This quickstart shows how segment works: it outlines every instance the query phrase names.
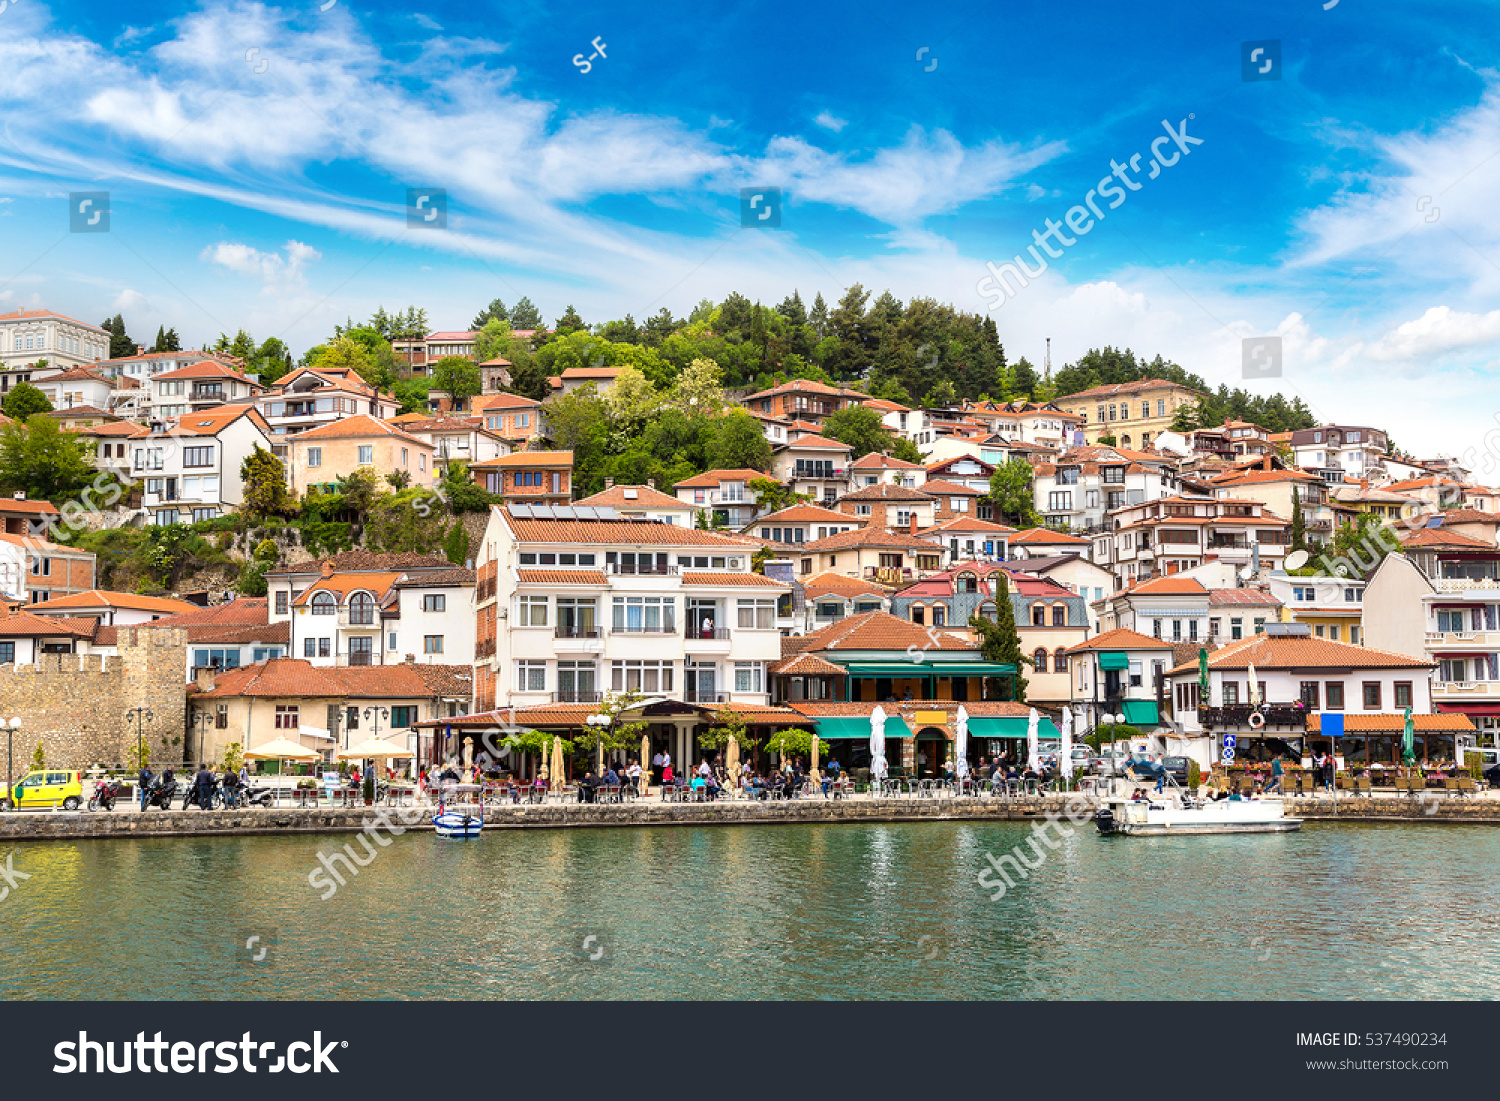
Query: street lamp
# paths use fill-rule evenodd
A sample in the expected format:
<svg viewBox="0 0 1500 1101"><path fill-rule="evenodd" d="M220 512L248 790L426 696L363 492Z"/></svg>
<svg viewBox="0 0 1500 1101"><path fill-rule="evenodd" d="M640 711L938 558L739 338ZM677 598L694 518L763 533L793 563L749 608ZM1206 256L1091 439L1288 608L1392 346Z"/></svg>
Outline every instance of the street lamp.
<svg viewBox="0 0 1500 1101"><path fill-rule="evenodd" d="M389 720L390 714L390 707L376 706L369 706L363 709L363 715L366 720L372 722L372 738L378 741L380 736L380 723L382 719Z"/></svg>
<svg viewBox="0 0 1500 1101"><path fill-rule="evenodd" d="M148 707L140 706L128 710L125 714L126 723L133 721L137 724L138 736L138 769L145 769L146 761L144 750L144 742L143 729L144 723L154 722L154 714Z"/></svg>
<svg viewBox="0 0 1500 1101"><path fill-rule="evenodd" d="M8 747L7 758L7 800L5 805L6 809L14 807L14 798L13 789L14 783L13 756L13 737L15 732L22 728L22 719L17 716L10 719L2 724L6 727Z"/></svg>
<svg viewBox="0 0 1500 1101"><path fill-rule="evenodd" d="M597 745L598 769L602 775L603 769L603 746L606 732L613 722L613 717L605 712L588 716L585 722L598 731Z"/></svg>
<svg viewBox="0 0 1500 1101"><path fill-rule="evenodd" d="M200 750L198 761L203 761L205 752L206 730L214 721L213 715L200 709L194 709L190 718L190 726L198 731ZM191 748L189 744L189 758L191 758Z"/></svg>

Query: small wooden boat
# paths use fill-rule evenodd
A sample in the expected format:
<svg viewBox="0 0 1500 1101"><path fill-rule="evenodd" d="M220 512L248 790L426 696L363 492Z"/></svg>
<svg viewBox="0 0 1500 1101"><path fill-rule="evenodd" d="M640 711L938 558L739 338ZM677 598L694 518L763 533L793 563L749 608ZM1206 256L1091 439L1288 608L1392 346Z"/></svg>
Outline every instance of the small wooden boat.
<svg viewBox="0 0 1500 1101"><path fill-rule="evenodd" d="M438 837L454 839L478 838L483 828L482 806L477 808L477 813L470 813L467 809L455 810L448 810L445 803L440 803L437 811L432 818L434 832Z"/></svg>

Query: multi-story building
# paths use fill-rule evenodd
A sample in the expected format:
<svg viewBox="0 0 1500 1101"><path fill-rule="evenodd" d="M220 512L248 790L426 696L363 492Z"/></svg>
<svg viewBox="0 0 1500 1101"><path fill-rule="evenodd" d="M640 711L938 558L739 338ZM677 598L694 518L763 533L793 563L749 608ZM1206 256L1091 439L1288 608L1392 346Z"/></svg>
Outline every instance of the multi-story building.
<svg viewBox="0 0 1500 1101"><path fill-rule="evenodd" d="M480 417L416 416L408 419L397 418L401 430L431 445L434 450L434 460L442 466L456 461L468 464L485 461L510 453L511 445L498 434L486 429Z"/></svg>
<svg viewBox="0 0 1500 1101"><path fill-rule="evenodd" d="M229 405L154 423L152 428L128 438L132 459L129 476L143 485L141 507L149 525L158 526L212 519L236 508L244 501L244 485L240 473L242 462L258 448L270 449L272 442L269 428L253 405Z"/></svg>
<svg viewBox="0 0 1500 1101"><path fill-rule="evenodd" d="M289 436L284 442L288 482L294 492L302 493L313 487L333 489L339 479L361 469L371 470L383 481L384 472L405 471L409 476L411 486L431 486L439 479L434 445L386 422L367 415L358 414Z"/></svg>
<svg viewBox="0 0 1500 1101"><path fill-rule="evenodd" d="M1403 537L1401 552L1387 554L1370 575L1364 589L1362 622L1366 644L1429 661L1437 667L1431 695L1437 710L1468 715L1491 745L1500 731L1500 549L1493 544L1441 528L1424 528ZM1323 584L1343 586L1343 579L1329 579Z"/></svg>
<svg viewBox="0 0 1500 1101"><path fill-rule="evenodd" d="M470 359L474 358L478 331L437 331L418 337L396 337L391 340L392 352L412 376L426 376L437 361L448 356L456 356Z"/></svg>
<svg viewBox="0 0 1500 1101"><path fill-rule="evenodd" d="M77 367L54 371L50 368L33 371L32 385L42 392L58 411L93 409L107 413L112 406L117 382L91 368Z"/></svg>
<svg viewBox="0 0 1500 1101"><path fill-rule="evenodd" d="M1194 568L1211 558L1240 567L1278 568L1286 553L1288 521L1270 513L1260 501L1232 497L1211 498L1176 496L1120 509L1108 514L1114 529L1094 538L1094 563L1111 569L1122 587L1153 577L1164 576Z"/></svg>
<svg viewBox="0 0 1500 1101"><path fill-rule="evenodd" d="M851 489L860 489L881 484L899 485L908 488L921 488L927 479L926 469L921 465L894 458L879 452L871 452L852 462L849 467Z"/></svg>
<svg viewBox="0 0 1500 1101"><path fill-rule="evenodd" d="M1173 643L1117 627L1069 648L1066 655L1070 670L1069 704L1087 730L1099 725L1104 715L1120 716L1124 723L1136 727L1148 735L1155 732L1161 721L1158 693L1165 691L1165 673L1173 664Z"/></svg>
<svg viewBox="0 0 1500 1101"><path fill-rule="evenodd" d="M515 452L471 465L469 469L477 485L507 502L527 502L552 505L565 505L573 499L573 453L569 451L538 451L528 450Z"/></svg>
<svg viewBox="0 0 1500 1101"><path fill-rule="evenodd" d="M541 422L542 403L519 395L503 393L481 395L471 400L473 415L482 417L485 429L514 444L523 444L528 440L543 434Z"/></svg>
<svg viewBox="0 0 1500 1101"><path fill-rule="evenodd" d="M363 381L353 369L299 368L278 381L256 399L260 412L270 426L276 441L275 453L284 460L287 456L285 441L292 436L355 416L365 416L379 420L388 420L397 414L399 403Z"/></svg>
<svg viewBox="0 0 1500 1101"><path fill-rule="evenodd" d="M1018 531L1008 539L1009 553L1016 558L1050 557L1062 554L1090 555L1092 549L1091 541L1083 537L1044 528L1033 528Z"/></svg>
<svg viewBox="0 0 1500 1101"><path fill-rule="evenodd" d="M1378 471L1388 445L1386 434L1379 430L1363 426L1324 425L1316 428L1297 430L1292 433L1291 446L1297 466L1315 474L1327 483L1336 484L1370 478L1373 473Z"/></svg>
<svg viewBox="0 0 1500 1101"><path fill-rule="evenodd" d="M285 624L287 654L319 666L391 665L409 662L472 665L475 651L474 571L455 566L442 558L418 554L379 554L360 550L266 572L271 624Z"/></svg>
<svg viewBox="0 0 1500 1101"><path fill-rule="evenodd" d="M1086 535L1106 530L1106 515L1114 510L1171 496L1180 491L1181 481L1169 456L1137 452L1121 448L1098 445L1067 450L1051 462L1040 463L1034 468L1033 483L1034 504L1048 527Z"/></svg>
<svg viewBox="0 0 1500 1101"><path fill-rule="evenodd" d="M112 410L125 415L144 415L151 398L150 380L160 374L174 371L207 361L242 370L243 364L238 358L224 354L193 349L173 352L146 352L142 349L135 355L102 360L91 367L96 372L117 382L118 388L114 396Z"/></svg>
<svg viewBox="0 0 1500 1101"><path fill-rule="evenodd" d="M905 438L921 449L933 442L933 432L931 418L925 410L908 408L897 403L882 399L868 399L862 403L865 407L876 410L881 416L882 425L898 437Z"/></svg>
<svg viewBox="0 0 1500 1101"><path fill-rule="evenodd" d="M742 527L742 534L758 538L763 541L798 547L804 544L867 526L867 522L849 514L845 511L836 511L809 504L798 504L767 515Z"/></svg>
<svg viewBox="0 0 1500 1101"><path fill-rule="evenodd" d="M1211 480L1212 492L1220 498L1241 498L1260 502L1272 513L1290 520L1297 506L1301 508L1306 529L1311 538L1325 540L1330 539L1333 531L1333 511L1329 498L1329 484L1304 471L1272 469L1272 460L1267 456L1260 469L1225 472Z"/></svg>
<svg viewBox="0 0 1500 1101"><path fill-rule="evenodd" d="M32 310L22 309L0 314L0 361L5 373L0 379L0 387L7 391L14 383L8 375L14 369L31 367L44 358L48 365L62 368L93 365L109 356L110 334L100 327L73 319L49 310Z"/></svg>
<svg viewBox="0 0 1500 1101"><path fill-rule="evenodd" d="M0 532L0 595L5 601L39 604L89 591L94 588L96 575L96 554L53 542L38 535L25 535Z"/></svg>
<svg viewBox="0 0 1500 1101"><path fill-rule="evenodd" d="M94 441L94 464L97 469L117 473L125 483L131 480L130 467L129 441L132 437L143 434L147 431L136 423L118 420L107 420L87 427L80 426L71 429L78 435Z"/></svg>
<svg viewBox="0 0 1500 1101"><path fill-rule="evenodd" d="M626 368L618 366L610 367L586 367L566 368L557 379L557 384L552 388L560 395L565 395L576 391L586 386L593 386L600 395L608 393Z"/></svg>
<svg viewBox="0 0 1500 1101"><path fill-rule="evenodd" d="M846 617L873 611L887 611L889 602L887 591L872 582L831 572L825 572L801 579L804 602L805 618L801 633L809 633L823 628Z"/></svg>
<svg viewBox="0 0 1500 1101"><path fill-rule="evenodd" d="M158 373L148 381L149 393L147 416L154 421L202 412L225 405L251 402L266 391L265 387L236 368L213 360L204 360L184 367Z"/></svg>
<svg viewBox="0 0 1500 1101"><path fill-rule="evenodd" d="M197 610L197 606L182 600L103 590L90 590L62 596L34 605L28 610L38 615L92 620L102 627L118 627L148 624L165 617Z"/></svg>
<svg viewBox="0 0 1500 1101"><path fill-rule="evenodd" d="M968 485L940 479L930 479L921 489L934 500L934 520L938 523L954 519L976 519L978 515L978 503L982 497L987 499L987 491L976 489Z"/></svg>
<svg viewBox="0 0 1500 1101"><path fill-rule="evenodd" d="M1362 629L1363 597L1367 582L1361 577L1338 578L1289 575L1282 571L1273 571L1268 578L1269 593L1282 607L1286 621L1308 624L1315 637L1360 644L1364 641Z"/></svg>
<svg viewBox="0 0 1500 1101"><path fill-rule="evenodd" d="M1328 486L1329 506L1334 510L1368 514L1392 520L1399 519L1403 508L1410 504L1415 506L1421 503L1419 498L1370 485L1367 481Z"/></svg>
<svg viewBox="0 0 1500 1101"><path fill-rule="evenodd" d="M1040 444L1061 449L1074 445L1083 421L1081 415L1065 411L1054 402L1036 403L1023 401L1001 402L988 401L977 403L965 402L963 408L968 416L982 425L991 433L1029 444Z"/></svg>
<svg viewBox="0 0 1500 1101"><path fill-rule="evenodd" d="M918 529L932 526L936 521L937 500L925 491L889 484L879 484L854 491L842 497L835 506L837 511L863 524L877 528L894 528L915 534Z"/></svg>
<svg viewBox="0 0 1500 1101"><path fill-rule="evenodd" d="M785 420L803 420L818 424L837 411L869 400L869 395L849 388L831 386L812 380L794 379L768 390L750 394L740 401L750 411Z"/></svg>
<svg viewBox="0 0 1500 1101"><path fill-rule="evenodd" d="M1096 604L1101 604L1106 595L1114 591L1114 578L1108 571L1094 565L1078 553L1067 553L1041 557L1012 558L1009 563L1011 567L1055 582L1084 598L1087 610L1090 634L1099 633L1099 613Z"/></svg>
<svg viewBox="0 0 1500 1101"><path fill-rule="evenodd" d="M843 442L815 435L804 435L778 448L773 448L772 476L790 487L793 492L809 495L829 506L848 490L851 447Z"/></svg>
<svg viewBox="0 0 1500 1101"><path fill-rule="evenodd" d="M605 478L605 490L578 501L577 505L601 508L612 508L623 519L647 519L680 526L693 526L696 516L696 509L656 489L654 478L645 485L616 484L613 478Z"/></svg>
<svg viewBox="0 0 1500 1101"><path fill-rule="evenodd" d="M1015 529L969 516L961 516L943 520L916 533L919 537L947 550L949 562L983 560L993 562L1009 559L1008 539L1015 534Z"/></svg>
<svg viewBox="0 0 1500 1101"><path fill-rule="evenodd" d="M798 575L805 577L817 572L838 572L850 577L877 582L888 587L897 587L922 576L940 571L947 555L941 546L906 532L867 527L836 534L808 543L800 548Z"/></svg>
<svg viewBox="0 0 1500 1101"><path fill-rule="evenodd" d="M1054 404L1066 412L1077 415L1088 442L1097 443L1103 438L1113 438L1120 447L1146 449L1162 431L1169 431L1177 409L1195 403L1204 395L1185 386L1159 379L1144 379L1135 382L1098 386L1056 399Z"/></svg>
<svg viewBox="0 0 1500 1101"><path fill-rule="evenodd" d="M1176 643L1205 641L1209 638L1210 591L1194 578L1160 577L1116 592L1097 602L1100 629L1104 632L1123 629Z"/></svg>
<svg viewBox="0 0 1500 1101"><path fill-rule="evenodd" d="M1209 587L1209 641L1215 645L1227 644L1263 631L1266 624L1284 621L1289 610L1278 597L1274 581L1278 573L1273 573L1270 590L1245 586ZM1359 642L1357 623L1351 626L1345 623L1339 632L1327 635L1336 641L1345 638L1353 642ZM1325 637L1321 627L1317 636Z"/></svg>
<svg viewBox="0 0 1500 1101"><path fill-rule="evenodd" d="M771 476L763 472L748 468L711 470L676 483L673 488L678 500L708 514L714 525L739 529L752 522L763 511L759 506L757 492L749 487L751 482Z"/></svg>

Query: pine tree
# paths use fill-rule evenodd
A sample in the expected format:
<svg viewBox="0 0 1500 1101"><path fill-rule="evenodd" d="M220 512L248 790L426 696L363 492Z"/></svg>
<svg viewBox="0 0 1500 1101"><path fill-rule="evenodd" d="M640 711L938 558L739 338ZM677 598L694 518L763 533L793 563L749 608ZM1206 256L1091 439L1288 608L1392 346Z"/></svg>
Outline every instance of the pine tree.
<svg viewBox="0 0 1500 1101"><path fill-rule="evenodd" d="M538 330L544 328L544 323L541 313L528 297L523 296L509 312L509 321L513 330Z"/></svg>
<svg viewBox="0 0 1500 1101"><path fill-rule="evenodd" d="M820 341L831 334L828 310L823 297L819 291L815 296L814 302L808 317L808 321Z"/></svg>
<svg viewBox="0 0 1500 1101"><path fill-rule="evenodd" d="M1307 551L1305 519L1298 489L1294 485L1292 496L1292 524L1290 542L1292 551Z"/></svg>
<svg viewBox="0 0 1500 1101"><path fill-rule="evenodd" d="M570 333L587 330L587 326L572 304L568 304L564 313L556 322L554 328L558 336L564 336Z"/></svg>
<svg viewBox="0 0 1500 1101"><path fill-rule="evenodd" d="M1033 662L1024 656L1015 622L1007 575L1002 571L996 571L995 621L976 614L970 619L970 625L978 635L981 653L986 661L1014 665L1017 671L1013 677L1011 700L1026 703L1027 680L1022 674L1023 667Z"/></svg>

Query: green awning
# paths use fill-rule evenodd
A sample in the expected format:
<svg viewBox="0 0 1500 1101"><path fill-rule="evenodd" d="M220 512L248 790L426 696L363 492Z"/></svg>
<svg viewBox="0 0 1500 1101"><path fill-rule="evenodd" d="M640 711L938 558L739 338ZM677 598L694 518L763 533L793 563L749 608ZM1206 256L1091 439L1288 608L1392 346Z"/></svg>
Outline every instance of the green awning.
<svg viewBox="0 0 1500 1101"><path fill-rule="evenodd" d="M970 718L968 722L968 734L970 739L986 739L1015 738L1024 739L1027 735L1029 718L1022 716L980 716ZM1055 725L1049 718L1042 716L1038 725L1038 740L1055 740L1061 737Z"/></svg>
<svg viewBox="0 0 1500 1101"><path fill-rule="evenodd" d="M1128 656L1123 652L1102 652L1099 656L1098 667L1102 670L1128 670L1129 663Z"/></svg>
<svg viewBox="0 0 1500 1101"><path fill-rule="evenodd" d="M903 660L884 662L858 662L849 664L844 668L852 675L903 678L933 675L947 677L956 676L996 676L1011 675L1016 672L1015 666L1006 663L990 662L972 662L912 661Z"/></svg>
<svg viewBox="0 0 1500 1101"><path fill-rule="evenodd" d="M1142 727L1149 726L1153 727L1159 724L1158 708L1156 701L1134 700L1127 700L1122 702L1122 713L1127 724Z"/></svg>
<svg viewBox="0 0 1500 1101"><path fill-rule="evenodd" d="M817 727L814 731L822 740L845 739L868 740L872 731L869 718L865 716L827 716L808 720ZM911 730L903 720L897 717L888 717L884 729L886 738L908 738L912 736Z"/></svg>

